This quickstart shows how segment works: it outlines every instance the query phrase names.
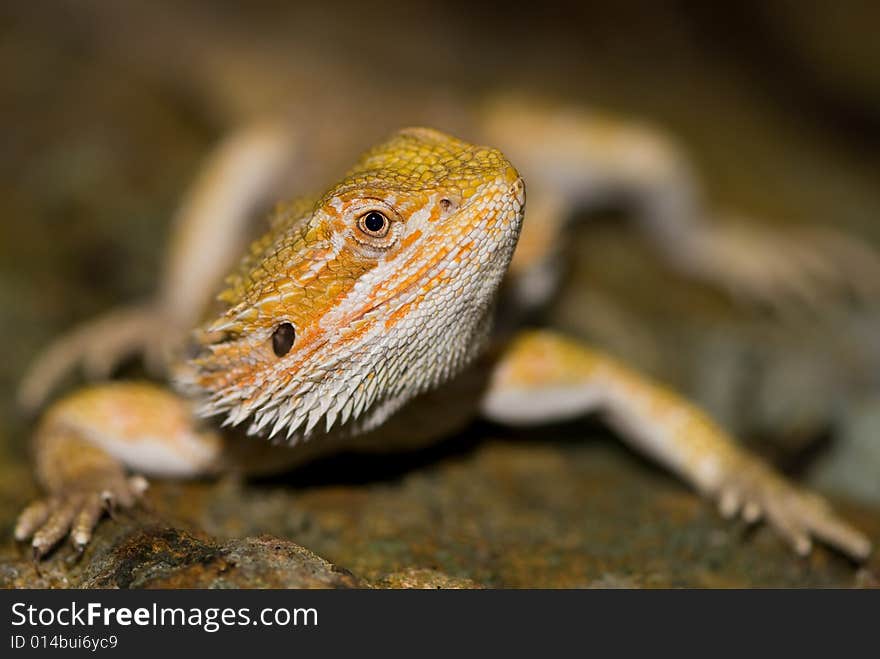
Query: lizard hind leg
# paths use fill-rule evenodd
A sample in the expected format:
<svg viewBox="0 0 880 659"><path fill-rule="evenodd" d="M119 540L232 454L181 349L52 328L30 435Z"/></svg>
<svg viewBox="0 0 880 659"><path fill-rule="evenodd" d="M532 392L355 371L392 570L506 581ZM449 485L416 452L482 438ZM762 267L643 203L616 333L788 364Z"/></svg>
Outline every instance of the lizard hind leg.
<svg viewBox="0 0 880 659"><path fill-rule="evenodd" d="M218 435L196 429L187 403L172 393L148 383L112 383L83 389L59 401L48 410L32 437L37 479L47 495L26 507L17 520L14 535L18 541L30 540L36 559L43 556L68 534L76 549L81 550L89 543L94 528L106 510L114 507L129 508L137 502L147 489L147 481L142 475L186 477L213 473L220 465L221 443Z"/></svg>
<svg viewBox="0 0 880 659"><path fill-rule="evenodd" d="M627 443L672 470L705 496L716 501L725 518L740 515L750 524L763 517L800 555L810 553L813 537L823 541L855 559L864 560L872 549L868 538L835 515L823 498L799 488L742 448L698 408L659 384L653 383L610 358L550 331L531 331L514 339L500 357L481 405L483 414L491 420L512 425L529 425L574 418L598 410Z"/></svg>
<svg viewBox="0 0 880 659"><path fill-rule="evenodd" d="M166 256L160 288L154 298L144 304L113 310L74 329L56 341L38 357L25 376L18 390L18 405L27 412L41 407L62 379L81 364L88 380L104 379L128 356L142 354L148 370L159 376L168 362L177 355L227 272L246 245L258 212L271 200L277 197L296 160L295 130L276 119L263 119L243 126L221 141L208 156L199 175L186 192L174 220L175 229Z"/></svg>
<svg viewBox="0 0 880 659"><path fill-rule="evenodd" d="M125 358L147 348L157 329L156 313L151 304L115 309L75 328L55 341L34 360L18 387L17 400L19 407L28 412L33 412L42 406L62 379L81 365L88 379L100 379L108 377ZM148 359L148 364L154 371L152 361Z"/></svg>
<svg viewBox="0 0 880 659"><path fill-rule="evenodd" d="M609 200L620 200L632 214L637 226L668 265L686 276L724 290L736 300L780 311L833 307L851 298L874 305L880 297L880 253L874 244L826 225L803 223L775 226L718 209L710 204L696 168L683 146L660 128L578 108L511 95L490 99L484 106L480 121L489 141L498 145L513 160L527 182L530 199L512 273L536 260L533 245L542 245L565 229L567 221L579 216L577 212L603 206ZM544 198L551 198L555 207L550 212Z"/></svg>

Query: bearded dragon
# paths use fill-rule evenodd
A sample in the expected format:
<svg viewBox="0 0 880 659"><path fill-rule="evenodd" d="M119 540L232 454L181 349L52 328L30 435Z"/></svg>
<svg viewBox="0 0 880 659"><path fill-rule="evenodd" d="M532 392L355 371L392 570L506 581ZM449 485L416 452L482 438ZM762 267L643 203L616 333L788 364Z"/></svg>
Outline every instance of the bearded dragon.
<svg viewBox="0 0 880 659"><path fill-rule="evenodd" d="M667 388L636 373L613 358L548 329L520 329L531 303L547 294L546 277L558 236L527 229L524 179L501 151L468 143L429 128L404 129L364 154L348 174L318 197L280 205L270 218L268 231L248 247L216 299L209 292L218 269L230 267L245 211L260 197L292 147L274 127L245 130L221 146L188 196L158 302L106 317L70 336L31 376L31 390L41 390L74 360L98 354L97 361L110 363L132 346L153 338L155 360L166 360L176 391L148 382L110 382L90 385L53 403L33 433L37 477L47 495L22 511L14 531L17 540L29 540L38 559L66 536L82 550L108 505L133 506L146 489L146 477L196 477L228 470L273 471L343 448L372 452L417 447L454 433L476 416L515 426L542 424L599 412L624 441L672 470L701 494L717 502L723 516L766 521L800 554L808 554L816 538L859 560L870 553L869 539L836 516L822 498L799 488L743 449L703 412ZM577 190L577 163L569 163L558 189ZM536 184L546 194L547 169L534 168ZM635 174L652 165L644 161L620 165ZM539 219L554 198L542 196L535 211ZM191 335L183 329L199 313L205 318ZM244 434L265 435L270 443L245 438ZM562 143L563 153L583 145Z"/></svg>

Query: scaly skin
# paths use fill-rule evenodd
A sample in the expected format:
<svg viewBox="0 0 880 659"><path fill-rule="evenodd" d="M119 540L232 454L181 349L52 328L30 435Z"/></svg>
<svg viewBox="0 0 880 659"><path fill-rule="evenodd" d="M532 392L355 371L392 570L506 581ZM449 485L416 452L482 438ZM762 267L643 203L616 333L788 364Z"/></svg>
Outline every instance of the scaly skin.
<svg viewBox="0 0 880 659"><path fill-rule="evenodd" d="M764 516L799 553L807 553L814 536L859 559L871 551L867 538L835 517L823 500L799 490L737 447L716 424L682 398L594 351L548 331L529 331L513 338L491 332L494 309L520 233L525 201L523 179L499 151L469 144L430 129L408 129L366 153L347 176L316 200L281 206L270 221L270 230L246 252L218 299L221 306L195 334L198 354L173 366L179 390L191 399L202 417L223 416L226 425L245 424L250 432L274 437L291 461L302 461L345 445L364 450L384 450L416 445L447 435L477 413L504 424L530 424L558 420L601 409L628 442L670 467L731 515L740 512L750 522ZM184 398L147 383L114 383L90 387L50 407L35 435L37 474L49 497L24 510L15 531L17 539L31 538L35 554L41 557L68 533L77 547L85 547L104 501L129 506L145 488L141 478L127 478L126 470L160 476L196 475L249 462L252 468L279 467L285 462L274 449L247 453L235 439L222 443L214 429L200 427Z"/></svg>

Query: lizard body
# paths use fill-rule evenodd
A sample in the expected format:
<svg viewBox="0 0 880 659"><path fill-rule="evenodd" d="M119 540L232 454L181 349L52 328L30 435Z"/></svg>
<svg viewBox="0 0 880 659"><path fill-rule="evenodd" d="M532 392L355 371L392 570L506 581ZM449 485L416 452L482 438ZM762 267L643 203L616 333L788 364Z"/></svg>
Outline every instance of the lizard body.
<svg viewBox="0 0 880 659"><path fill-rule="evenodd" d="M177 347L200 321L207 305L266 215L265 210L279 199L310 195L343 172L352 149L364 149L396 128L395 121L423 120L424 125L441 125L478 142L497 145L516 165L529 185L529 221L524 223L502 292L507 301L502 318L514 326L543 307L557 290L564 268L565 246L574 221L609 203L625 208L663 261L690 278L701 280L744 300L786 312L799 307L822 310L837 297L874 300L879 292L880 262L874 249L830 228L800 227L778 231L711 205L689 158L673 139L657 127L570 105L507 94L490 96L471 105L445 104L434 98L376 117L320 97L268 117L249 118L218 145L181 202L154 301L112 312L66 334L41 355L23 379L18 392L19 405L30 412L41 408L62 377L81 363L89 379L103 379L130 353L143 352L152 373L162 374ZM382 106L391 90L357 87L359 106ZM342 94L335 86L328 94Z"/></svg>
<svg viewBox="0 0 880 659"><path fill-rule="evenodd" d="M819 497L799 490L743 450L698 409L660 385L652 383L612 359L546 329L512 332L509 322L493 330L493 317L515 318L536 301L528 295L542 287L524 284L552 259L552 249L526 244L525 262L513 254L524 225L524 181L501 151L475 146L430 129L408 129L368 151L346 176L314 201L281 206L271 218L269 230L248 249L214 304L204 284L213 276L181 276L218 267L209 257L230 251L224 235L217 236L221 251L172 249L193 254L190 268L180 267L152 319L144 319L143 308L128 317L129 325L156 330L155 320L190 318L194 308L207 309L208 319L195 334L195 354L187 358L185 342L176 337L159 352L170 361L179 395L148 383L96 384L51 405L35 433L37 475L49 496L24 510L14 532L18 539L30 538L36 555L42 556L68 533L76 546L85 547L107 501L130 506L145 489L140 473L155 476L192 476L229 468L244 460L254 469L277 468L346 446L379 451L422 444L452 432L477 414L510 425L543 423L600 411L629 443L671 468L703 494L718 501L722 513L754 521L763 516L801 554L809 552L814 536L859 559L870 552L869 540L836 517ZM219 152L185 205L185 228L202 239L210 227L210 209L245 208L263 189L239 184L240 162L270 174L284 158L277 135L264 126L239 136ZM221 438L220 431L195 420L192 404L201 416L221 416L227 424L274 437L281 448ZM118 334L122 322L83 332L81 342ZM137 342L137 332L123 332L119 346ZM568 152L564 143L555 150L577 156L583 144Z"/></svg>

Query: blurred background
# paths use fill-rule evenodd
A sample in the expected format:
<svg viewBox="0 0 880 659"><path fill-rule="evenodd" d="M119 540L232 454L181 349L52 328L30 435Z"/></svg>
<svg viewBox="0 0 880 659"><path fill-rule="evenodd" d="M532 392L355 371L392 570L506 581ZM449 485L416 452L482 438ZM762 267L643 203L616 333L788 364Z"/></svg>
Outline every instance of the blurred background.
<svg viewBox="0 0 880 659"><path fill-rule="evenodd" d="M809 222L844 230L863 243L880 247L880 4L875 2L805 3L786 0L719 3L566 2L515 4L472 2L311 2L71 1L5 2L0 10L0 97L6 131L0 159L3 212L0 228L0 446L5 467L3 486L10 515L26 487L25 439L31 425L14 410L14 388L35 353L68 327L118 304L152 294L174 207L208 151L225 133L250 118L281 109L306 125L317 116L355 117L344 133L360 133L360 140L335 140L326 158L343 164L393 126L423 122L426 105L436 124L460 125L459 115L488 92L511 91L651 123L687 153L711 203L735 209L757 223L790 228ZM687 393L780 467L829 492L880 510L880 301L834 299L825 307L782 317L753 305L736 304L721 291L688 280L665 266L619 209L610 208L580 223L564 288L547 311L549 322L608 349Z"/></svg>

